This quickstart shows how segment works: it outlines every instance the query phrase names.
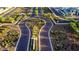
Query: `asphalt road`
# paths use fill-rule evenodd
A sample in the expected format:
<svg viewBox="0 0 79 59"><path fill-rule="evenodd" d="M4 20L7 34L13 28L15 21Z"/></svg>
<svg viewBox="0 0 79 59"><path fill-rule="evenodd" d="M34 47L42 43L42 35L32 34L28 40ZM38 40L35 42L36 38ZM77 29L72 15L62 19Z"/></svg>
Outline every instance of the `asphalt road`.
<svg viewBox="0 0 79 59"><path fill-rule="evenodd" d="M41 27L43 28L40 29L39 36L39 50L42 51L52 51L53 49L51 42L50 35L50 31L52 26L53 26L52 22L48 19L41 17L42 11L43 10L39 7L38 11L39 9L39 17L45 22L47 23Z"/></svg>
<svg viewBox="0 0 79 59"><path fill-rule="evenodd" d="M38 12L39 19L40 18L47 23L41 27L43 28L40 29L39 35L39 39L40 43L39 41L40 48L39 46L40 51L52 51L53 49L51 42L50 35L50 30L53 25L51 21L49 19L43 18L41 17L42 13L42 10L39 6L38 10L39 14ZM30 38L31 34L30 36L30 31L28 27L25 25L25 21L21 21L19 25L19 26L21 30L21 36L18 42L16 49L16 51L27 51L29 48ZM35 17L34 12L35 8L34 6L33 11L31 16L34 17Z"/></svg>
<svg viewBox="0 0 79 59"><path fill-rule="evenodd" d="M29 47L30 39L30 31L28 27L26 26L25 21L21 21L19 24L19 26L21 30L21 35L19 39L18 40L16 48L16 51L28 51Z"/></svg>
<svg viewBox="0 0 79 59"><path fill-rule="evenodd" d="M21 30L21 34L18 42L17 41L16 51L29 51L29 48L31 36L31 32L27 25L26 26L25 21L21 21L19 25L19 26ZM32 11L31 17L35 17L36 15L35 16L35 11L36 7L34 7L33 6Z"/></svg>
<svg viewBox="0 0 79 59"><path fill-rule="evenodd" d="M42 8L40 7L38 7L38 16L41 16L42 14Z"/></svg>
<svg viewBox="0 0 79 59"><path fill-rule="evenodd" d="M39 40L40 38L40 51L52 51L53 49L51 42L50 35L50 31L52 26L53 26L52 22L45 18L41 18L45 21L46 21L46 24L42 26L41 31L40 29L40 33L39 36L40 34Z"/></svg>
<svg viewBox="0 0 79 59"><path fill-rule="evenodd" d="M32 11L31 17L37 17L37 14L36 16L35 11L36 7L34 7L33 6ZM38 15L41 16L42 15L42 11L41 7L38 7Z"/></svg>
<svg viewBox="0 0 79 59"><path fill-rule="evenodd" d="M56 8L50 8L50 9L52 12L53 13L57 16L58 16L62 15L58 12L56 12L58 11L54 9ZM63 23L63 24L71 22L68 20L64 20L63 18L57 23Z"/></svg>
<svg viewBox="0 0 79 59"><path fill-rule="evenodd" d="M50 8L52 12L53 12L58 16L62 15L56 11L55 8L51 8L53 7Z"/></svg>
<svg viewBox="0 0 79 59"><path fill-rule="evenodd" d="M33 6L32 11L31 17L32 17L36 16L35 11L36 7L34 7Z"/></svg>

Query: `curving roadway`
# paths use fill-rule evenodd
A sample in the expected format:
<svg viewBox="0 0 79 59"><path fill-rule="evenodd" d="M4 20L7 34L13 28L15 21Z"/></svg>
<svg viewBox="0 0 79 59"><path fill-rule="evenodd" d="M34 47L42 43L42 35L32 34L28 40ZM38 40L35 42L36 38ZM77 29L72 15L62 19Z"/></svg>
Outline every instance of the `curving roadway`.
<svg viewBox="0 0 79 59"><path fill-rule="evenodd" d="M50 31L53 25L53 23L48 19L41 17L42 11L42 10L39 6L39 16L41 19L42 20L45 22L45 26L44 24L40 30L39 35L39 51L52 51L53 49L53 48L50 37Z"/></svg>
<svg viewBox="0 0 79 59"><path fill-rule="evenodd" d="M26 21L21 21L19 24L19 26L21 30L21 34L19 39L18 40L16 48L16 51L28 51L30 42L30 35L31 37L30 31L28 27L25 22Z"/></svg>
<svg viewBox="0 0 79 59"><path fill-rule="evenodd" d="M41 17L42 13L42 10L39 6L38 9L38 13L39 11L38 16L45 22L45 26L44 24L40 30L39 35L39 51L52 51L53 49L53 47L51 43L50 35L50 31L53 25L53 23L48 19ZM16 50L17 51L27 51L29 49L30 39L31 34L30 30L26 24L25 25L25 21L21 21L19 24L19 26L21 30L21 34L19 39L17 43ZM32 13L33 15L31 16L34 17L35 16L34 13ZM34 12L35 6L33 9L33 12Z"/></svg>
<svg viewBox="0 0 79 59"><path fill-rule="evenodd" d="M53 25L52 22L45 18L42 18L42 20L46 22L46 24L42 26L41 31L40 29L39 38L40 42L39 45L40 43L39 50L42 51L52 51L53 49L50 37L50 31Z"/></svg>

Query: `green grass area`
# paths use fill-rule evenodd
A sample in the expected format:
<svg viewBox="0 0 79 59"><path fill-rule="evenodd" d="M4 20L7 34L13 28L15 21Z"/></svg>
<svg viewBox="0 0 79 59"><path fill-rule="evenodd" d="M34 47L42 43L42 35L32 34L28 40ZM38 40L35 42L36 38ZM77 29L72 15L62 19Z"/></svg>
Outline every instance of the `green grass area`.
<svg viewBox="0 0 79 59"><path fill-rule="evenodd" d="M21 8L17 7L15 10L7 14L7 15L4 17L0 15L0 23L13 23L21 19L22 20L23 17L27 17L31 15L28 13L29 11L27 12L27 10L24 9L25 9L20 7ZM30 9L29 10L30 10ZM23 16L24 15L24 16Z"/></svg>
<svg viewBox="0 0 79 59"><path fill-rule="evenodd" d="M52 14L50 13L43 13L42 16L46 18L50 19L51 16L52 18ZM54 17L53 16L53 18L54 18Z"/></svg>
<svg viewBox="0 0 79 59"><path fill-rule="evenodd" d="M16 15L11 17L12 16L8 16L4 17L0 16L0 23L14 23L18 20L22 19L24 16L19 16L17 13Z"/></svg>
<svg viewBox="0 0 79 59"><path fill-rule="evenodd" d="M77 34L79 37L79 22L78 22L74 20L75 21L72 21L69 23L70 27L74 30L75 34Z"/></svg>
<svg viewBox="0 0 79 59"><path fill-rule="evenodd" d="M9 16L5 17L0 16L0 23L11 23L15 22L15 18Z"/></svg>
<svg viewBox="0 0 79 59"><path fill-rule="evenodd" d="M36 7L35 12L36 15L38 15L38 7Z"/></svg>

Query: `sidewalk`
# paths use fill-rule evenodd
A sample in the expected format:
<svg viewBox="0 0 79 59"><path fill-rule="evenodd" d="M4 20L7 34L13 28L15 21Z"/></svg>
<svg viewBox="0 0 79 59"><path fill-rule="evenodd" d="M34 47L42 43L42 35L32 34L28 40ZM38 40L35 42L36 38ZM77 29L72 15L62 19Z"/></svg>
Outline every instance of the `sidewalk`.
<svg viewBox="0 0 79 59"><path fill-rule="evenodd" d="M4 10L0 10L0 15L3 16L4 16L14 10L16 7L9 7Z"/></svg>
<svg viewBox="0 0 79 59"><path fill-rule="evenodd" d="M4 11L5 12L11 8L13 7L7 7L6 9L2 9L1 7L0 12L1 15Z"/></svg>

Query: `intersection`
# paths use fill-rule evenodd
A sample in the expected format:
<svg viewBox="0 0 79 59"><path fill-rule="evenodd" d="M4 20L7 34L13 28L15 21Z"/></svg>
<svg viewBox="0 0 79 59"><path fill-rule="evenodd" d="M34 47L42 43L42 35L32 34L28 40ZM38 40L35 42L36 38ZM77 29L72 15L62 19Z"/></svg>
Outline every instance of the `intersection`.
<svg viewBox="0 0 79 59"><path fill-rule="evenodd" d="M78 19L78 9L76 8L65 8L61 7L63 8L59 7L60 8L52 7L29 7L19 8L15 7L17 8L13 8L13 10L11 10L5 13L1 14L2 15L1 18L4 17L5 17L5 19L7 18L6 14L7 15L9 16L7 17L13 17L9 19L13 19L9 21L8 22L10 23L6 23L7 24L11 26L14 25L12 26L17 26L18 28L17 27L17 32L19 32L17 39L15 37L16 41L17 42L13 41L14 43L12 44L16 44L13 46L15 47L14 50L17 51L55 51L53 50L61 48L62 44L61 42L57 42L57 44L55 40L54 42L54 38L56 40L53 36L54 35L56 34L52 33L56 31L54 31L55 25L58 29L55 29L58 31L58 30L59 29L62 28L61 30L61 31L59 30L60 32L62 32L65 34L63 35L68 35L68 38L66 37L67 40L69 38L69 34L72 34L75 39L75 36L78 40L79 39L77 35L78 35L78 29L74 29L74 27L70 24L74 24L77 23ZM1 22L2 22L4 23L1 23L0 22L1 26L6 26L8 25L5 25L5 22L6 20L2 20L4 21L1 20ZM75 41L73 44L77 44L78 46L78 42ZM66 30L66 32L64 32L67 27L68 29L69 27L69 31ZM2 49L6 50L6 47L5 47ZM61 45L59 46L59 43L61 43ZM59 36L57 39L60 39ZM76 19L76 21L74 20L72 19ZM62 30L63 29L64 26L64 31ZM14 11L16 10L19 12ZM57 27L58 25L60 27ZM71 40L73 39L74 41L73 37ZM68 41L67 44L69 44ZM55 46L56 44L57 46L57 47ZM75 22L73 23L70 22ZM74 26L76 26L75 24ZM13 25L10 25L11 24Z"/></svg>

